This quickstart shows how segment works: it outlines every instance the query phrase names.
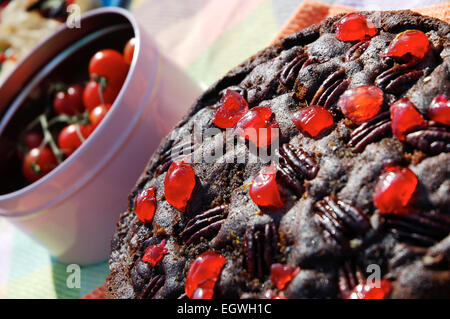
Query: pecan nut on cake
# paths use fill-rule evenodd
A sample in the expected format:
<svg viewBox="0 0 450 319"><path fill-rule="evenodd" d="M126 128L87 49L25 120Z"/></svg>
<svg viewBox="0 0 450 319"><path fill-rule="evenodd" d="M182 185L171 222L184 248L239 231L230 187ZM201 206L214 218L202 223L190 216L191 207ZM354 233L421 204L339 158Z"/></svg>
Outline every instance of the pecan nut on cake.
<svg viewBox="0 0 450 319"><path fill-rule="evenodd" d="M171 134L163 141L130 195L128 210L121 215L112 243L110 262L111 272L107 280L107 296L113 298L450 298L450 111L450 26L445 22L407 11L353 13L337 16L288 37L267 48L232 70L205 92Z"/></svg>

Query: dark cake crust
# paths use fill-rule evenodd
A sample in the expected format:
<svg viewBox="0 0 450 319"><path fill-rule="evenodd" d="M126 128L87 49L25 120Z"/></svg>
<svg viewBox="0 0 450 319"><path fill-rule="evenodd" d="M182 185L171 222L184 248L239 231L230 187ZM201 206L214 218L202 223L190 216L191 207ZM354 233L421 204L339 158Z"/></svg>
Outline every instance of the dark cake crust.
<svg viewBox="0 0 450 319"><path fill-rule="evenodd" d="M384 90L387 105L406 95L425 117L431 101L438 94L450 95L450 53L449 40L450 26L444 22L408 11L387 12L361 12L379 27L379 34L371 39L370 44L338 41L334 34L340 15L292 35L265 49L231 71L204 93L176 128L177 133L164 139L129 197L129 209L121 215L111 246L110 274L107 280L107 298L184 298L184 284L190 264L202 251L213 250L220 252L227 260L216 286L214 298L262 298L268 289L272 289L266 263L258 252L251 254L244 247L257 237L264 249L272 253L272 262L298 265L301 270L283 292L286 298L341 298L342 281L353 276L356 269L365 269L371 264L380 265L382 277L393 281L390 298L450 298L450 154L443 151L431 154L401 142L386 131L365 143L351 142L356 126L349 124L336 107L336 97L316 95L326 91L327 85L344 83L345 89L366 84L376 84ZM192 163L198 182L186 213L181 213L164 200L164 178L167 167L167 152L182 144L183 139L193 134L194 123L204 129L214 127L212 120L223 90L231 87L243 93L251 107L260 105L267 106L274 112L280 128L280 144L288 143L301 149L314 158L319 168L315 177L304 182L305 192L300 198L292 198L284 208L272 214L261 214L249 196L247 186L265 163ZM431 236L431 242L413 241L407 236L398 236L398 223L378 214L372 200L373 189L384 165L390 162L397 162L409 167L418 177L419 183L415 206L423 219L410 221L411 229L420 229L437 219L445 235ZM394 67L394 60L379 57L397 33L415 28L426 33L432 46L427 55L414 69L423 72L409 76L403 85L396 84L379 77L382 72ZM342 200L363 212L369 222L356 240L348 238L346 245L331 239L317 221L315 204L325 200L337 202ZM331 133L316 139L310 138L299 132L290 120L290 114L306 105L319 100L332 110L335 117L335 125ZM222 221L220 230L210 235L210 240L200 238L186 242L193 234L182 234L185 225L195 216L222 205L213 216ZM157 187L157 209L152 223L144 224L138 220L134 211L134 200L139 191L150 184ZM145 247L158 243L165 238L168 251L161 263L154 267L141 261ZM262 274L252 273L248 266L249 258L262 265ZM294 59L305 54L296 61L309 61L297 72L289 73L288 65L295 67ZM204 152L213 146L213 141L207 141L194 146L195 152ZM233 153L226 153L224 157L240 156L239 149ZM411 72L402 70L399 75Z"/></svg>

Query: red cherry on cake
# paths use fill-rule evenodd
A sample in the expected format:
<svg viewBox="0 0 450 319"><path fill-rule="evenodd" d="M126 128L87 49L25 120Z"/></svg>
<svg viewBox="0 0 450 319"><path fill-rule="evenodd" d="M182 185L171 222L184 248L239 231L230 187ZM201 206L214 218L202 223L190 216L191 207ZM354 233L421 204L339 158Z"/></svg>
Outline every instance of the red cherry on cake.
<svg viewBox="0 0 450 319"><path fill-rule="evenodd" d="M253 182L250 187L249 192L250 197L255 204L261 207L266 208L280 208L284 206L284 202L281 196L279 188L276 179L276 172L277 172L275 164L271 164L270 166L263 168L255 178Z"/></svg>
<svg viewBox="0 0 450 319"><path fill-rule="evenodd" d="M363 14L357 13L349 13L339 20L336 26L336 38L342 41L352 41L363 40L375 36L378 32L376 25L366 18Z"/></svg>
<svg viewBox="0 0 450 319"><path fill-rule="evenodd" d="M153 267L157 265L168 252L168 250L165 246L166 242L164 238L158 245L153 245L146 248L142 260L147 263L151 264Z"/></svg>
<svg viewBox="0 0 450 319"><path fill-rule="evenodd" d="M258 147L266 148L271 145L272 142L278 138L279 134L278 124L272 111L269 107L259 106L249 110L237 123L235 127L235 132L239 135L249 140Z"/></svg>
<svg viewBox="0 0 450 319"><path fill-rule="evenodd" d="M404 214L409 212L410 210L409 206L412 200L418 184L418 179L414 172L408 168L403 167L396 165L394 165L387 168L383 174L379 178L374 190L373 197L374 204L379 210L381 214L386 214L390 213L397 214Z"/></svg>
<svg viewBox="0 0 450 319"><path fill-rule="evenodd" d="M391 281L387 280L380 280L379 287L373 283L369 283L369 282L357 285L352 291L345 299L385 299L391 291L392 285Z"/></svg>
<svg viewBox="0 0 450 319"><path fill-rule="evenodd" d="M417 111L413 103L407 97L400 99L390 106L390 112L392 131L393 133L399 140L404 141L407 133L413 130L418 127L421 127L426 125L425 121L421 114Z"/></svg>
<svg viewBox="0 0 450 319"><path fill-rule="evenodd" d="M221 99L220 104L214 116L213 123L220 128L233 128L242 116L247 113L249 109L248 104L244 97L237 92L232 90L226 90Z"/></svg>
<svg viewBox="0 0 450 319"><path fill-rule="evenodd" d="M191 265L188 272L185 285L185 292L188 298L193 299L210 299L213 297L215 285L220 275L222 269L225 264L225 258L218 253L212 251L208 251L201 254Z"/></svg>
<svg viewBox="0 0 450 319"><path fill-rule="evenodd" d="M429 108L428 115L430 119L436 122L447 125L450 125L450 101L447 100L444 95L437 95L432 101Z"/></svg>
<svg viewBox="0 0 450 319"><path fill-rule="evenodd" d="M407 30L397 35L391 42L389 46L385 55L389 57L396 57L401 58L407 55L410 55L418 59L422 59L427 53L429 49L430 44L428 38L424 32L417 30Z"/></svg>
<svg viewBox="0 0 450 319"><path fill-rule="evenodd" d="M323 107L314 105L301 109L293 115L291 119L298 130L305 133L314 138L320 135L325 131L332 127L334 124L333 116L328 110Z"/></svg>
<svg viewBox="0 0 450 319"><path fill-rule="evenodd" d="M142 190L137 196L135 200L135 208L136 214L140 221L144 223L150 223L153 219L156 208L155 186L151 186Z"/></svg>
<svg viewBox="0 0 450 319"><path fill-rule="evenodd" d="M382 90L374 86L368 85L364 85L358 87L349 89L344 92L339 99L337 105L345 116L357 124L361 124L369 120L378 114L383 103L384 95Z"/></svg>
<svg viewBox="0 0 450 319"><path fill-rule="evenodd" d="M287 284L293 279L298 272L299 271L299 267L295 266L289 266L280 264L276 263L278 264L273 264L271 265L271 269L270 278L272 283L280 290L284 289Z"/></svg>
<svg viewBox="0 0 450 319"><path fill-rule="evenodd" d="M196 184L195 173L190 165L181 160L173 162L170 166L165 177L164 184L164 190L166 199L172 206L181 211L184 212L188 202L190 200L191 196Z"/></svg>

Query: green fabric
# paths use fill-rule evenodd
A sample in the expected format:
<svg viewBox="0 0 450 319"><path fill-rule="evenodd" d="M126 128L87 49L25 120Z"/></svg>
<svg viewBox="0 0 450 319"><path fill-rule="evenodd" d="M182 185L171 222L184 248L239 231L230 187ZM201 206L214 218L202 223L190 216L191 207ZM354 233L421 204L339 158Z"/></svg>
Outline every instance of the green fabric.
<svg viewBox="0 0 450 319"><path fill-rule="evenodd" d="M108 272L108 266L107 262L97 264L88 266L81 266L81 288L67 288L66 281L70 273L67 272L67 265L58 262L51 257L45 248L38 245L30 238L21 232L17 231L14 234L11 263L10 267L9 280L6 287L6 298L80 298L104 283Z"/></svg>
<svg viewBox="0 0 450 319"><path fill-rule="evenodd" d="M267 46L276 34L280 26L278 26L273 13L272 1L265 0L252 12L242 21L226 32L220 37L200 56L188 67L186 71L201 87L206 88L217 80L231 69L242 62L246 59Z"/></svg>

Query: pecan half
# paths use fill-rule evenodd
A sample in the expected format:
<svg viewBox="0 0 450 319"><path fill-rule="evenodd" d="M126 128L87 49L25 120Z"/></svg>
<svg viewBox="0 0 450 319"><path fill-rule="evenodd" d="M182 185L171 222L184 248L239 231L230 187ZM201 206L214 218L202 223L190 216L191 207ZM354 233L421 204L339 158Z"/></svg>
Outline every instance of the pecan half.
<svg viewBox="0 0 450 319"><path fill-rule="evenodd" d="M426 153L434 155L445 152L450 152L450 132L446 128L442 127L426 127L411 133L407 134L405 139L408 144Z"/></svg>
<svg viewBox="0 0 450 319"><path fill-rule="evenodd" d="M360 57L365 51L368 47L370 43L370 41L360 41L351 47L347 52L345 56L345 61L348 62L352 61Z"/></svg>
<svg viewBox="0 0 450 319"><path fill-rule="evenodd" d="M390 266L391 268L395 268L403 265L415 259L419 256L422 256L426 254L427 250L426 248L422 247L413 246L407 245L403 245L405 246L396 246L394 249L393 255L391 260L390 261Z"/></svg>
<svg viewBox="0 0 450 319"><path fill-rule="evenodd" d="M279 151L280 157L281 155L280 161L285 165L289 165L296 173L299 178L310 180L314 178L317 174L319 167L315 159L299 147L295 147L288 143L284 143L281 147Z"/></svg>
<svg viewBox="0 0 450 319"><path fill-rule="evenodd" d="M263 278L264 274L269 273L271 264L273 263L275 254L277 253L278 235L277 228L273 222L270 222L264 225L251 226L247 228L244 237L244 252L246 269L251 277Z"/></svg>
<svg viewBox="0 0 450 319"><path fill-rule="evenodd" d="M183 231L180 235L183 241L188 245L192 243L197 242L203 237L209 240L215 237L219 231L227 216L226 209L228 205L222 205L217 207L213 208L193 217L186 225Z"/></svg>
<svg viewBox="0 0 450 319"><path fill-rule="evenodd" d="M319 105L328 108L336 104L337 101L340 96L347 88L349 84L349 80L345 79L345 70L341 69L331 74L323 83L319 88L309 104L312 105Z"/></svg>
<svg viewBox="0 0 450 319"><path fill-rule="evenodd" d="M450 215L434 210L433 211L413 213L406 215L400 215L390 214L384 216L383 227L388 229L399 241L404 242L421 247L428 247L433 245L448 236L450 232Z"/></svg>
<svg viewBox="0 0 450 319"><path fill-rule="evenodd" d="M285 142L278 151L277 178L281 181L280 182L291 189L299 195L303 193L303 179L311 180L318 174L319 166L314 158L300 148Z"/></svg>
<svg viewBox="0 0 450 319"><path fill-rule="evenodd" d="M375 142L388 135L392 132L391 128L391 124L389 110L376 116L370 120L362 124L352 132L350 136L351 138L347 145L353 147L353 152L358 153L363 151L368 144Z"/></svg>
<svg viewBox="0 0 450 319"><path fill-rule="evenodd" d="M144 288L140 296L143 299L152 299L156 294L163 286L165 282L165 275L155 275L150 281Z"/></svg>
<svg viewBox="0 0 450 319"><path fill-rule="evenodd" d="M387 70L378 75L375 80L375 84L386 92L394 94L399 94L411 87L411 85L419 79L424 73L422 70L411 70L412 64L410 63L408 64L398 64Z"/></svg>
<svg viewBox="0 0 450 319"><path fill-rule="evenodd" d="M345 298L352 292L353 288L360 284L365 282L365 277L363 273L360 268L356 266L353 262L347 261L338 269L338 286L341 297Z"/></svg>
<svg viewBox="0 0 450 319"><path fill-rule="evenodd" d="M308 60L308 56L306 53L302 53L293 59L293 60L286 64L286 65L283 69L280 74L280 81L283 85L288 86L292 86L296 79L299 72L302 68L307 60Z"/></svg>
<svg viewBox="0 0 450 319"><path fill-rule="evenodd" d="M350 240L358 236L366 233L370 228L370 223L366 215L362 211L346 202L338 199L333 196L328 196L315 204L314 206L316 214L314 218L317 224L321 226L328 234L335 241L344 249L348 249Z"/></svg>

